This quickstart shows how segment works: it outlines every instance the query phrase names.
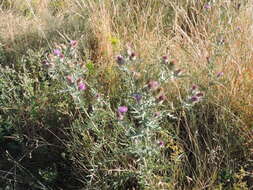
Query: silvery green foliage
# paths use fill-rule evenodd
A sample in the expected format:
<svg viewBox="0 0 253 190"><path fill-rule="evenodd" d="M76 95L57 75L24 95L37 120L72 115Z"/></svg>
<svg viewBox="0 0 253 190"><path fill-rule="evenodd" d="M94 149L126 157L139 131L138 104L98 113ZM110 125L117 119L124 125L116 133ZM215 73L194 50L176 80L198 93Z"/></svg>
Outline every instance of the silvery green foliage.
<svg viewBox="0 0 253 190"><path fill-rule="evenodd" d="M137 55L129 50L125 54L117 56L116 60L118 64L118 70L122 79L123 84L128 87L125 90L126 103L129 109L128 118L125 118L122 122L127 126L129 126L128 135L131 140L131 144L128 148L128 152L132 154L134 158L136 158L138 165L140 168L140 179L145 186L146 180L152 172L153 168L152 164L154 160L159 160L160 154L160 150L163 146L163 142L157 143L158 141L156 136L161 129L161 122L163 118L168 117L172 119L177 119L173 114L173 107L169 108L163 104L166 99L166 97L163 91L158 92L161 87L168 81L179 77L179 70L175 69L174 62L167 62L164 57L159 65L160 67L157 74L157 79L153 80L153 79L143 83L136 79L136 74L147 74L151 72L152 67L149 67L144 70L138 70L138 65L140 64L140 60L136 58L132 59L131 55ZM134 122L134 125L133 125L128 122Z"/></svg>
<svg viewBox="0 0 253 190"><path fill-rule="evenodd" d="M46 67L48 74L50 78L57 81L61 81L63 84L60 90L56 93L69 93L73 98L76 104L80 106L82 102L80 98L82 91L86 90L88 86L84 80L87 70L81 59L80 60L79 54L77 48L77 42L72 40L69 44L65 45L56 45L56 48L49 54L47 56L43 63L44 67Z"/></svg>

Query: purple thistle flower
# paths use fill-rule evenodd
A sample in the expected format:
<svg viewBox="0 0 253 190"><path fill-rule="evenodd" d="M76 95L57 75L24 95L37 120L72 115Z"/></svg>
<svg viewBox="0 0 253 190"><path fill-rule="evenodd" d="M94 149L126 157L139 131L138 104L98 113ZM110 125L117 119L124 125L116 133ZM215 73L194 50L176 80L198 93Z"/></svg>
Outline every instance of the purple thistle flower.
<svg viewBox="0 0 253 190"><path fill-rule="evenodd" d="M195 96L198 97L203 97L204 95L204 93L200 92L198 92L198 94L197 92Z"/></svg>
<svg viewBox="0 0 253 190"><path fill-rule="evenodd" d="M75 40L71 40L70 43L71 47L75 48L78 44L79 43Z"/></svg>
<svg viewBox="0 0 253 190"><path fill-rule="evenodd" d="M190 99L191 102L193 103L198 101L200 99L196 96L192 96Z"/></svg>
<svg viewBox="0 0 253 190"><path fill-rule="evenodd" d="M59 49L54 49L53 54L56 56L60 56L61 54L61 50Z"/></svg>
<svg viewBox="0 0 253 190"><path fill-rule="evenodd" d="M87 89L86 85L82 82L79 82L78 85L78 89L81 91L83 91Z"/></svg>
<svg viewBox="0 0 253 190"><path fill-rule="evenodd" d="M132 95L138 104L140 104L141 98L142 100L142 95L138 93L136 93Z"/></svg>
<svg viewBox="0 0 253 190"><path fill-rule="evenodd" d="M119 108L118 106L117 115L117 116L119 120L123 120L124 118L125 113L128 111L128 107L124 106L120 106Z"/></svg>
<svg viewBox="0 0 253 190"><path fill-rule="evenodd" d="M208 3L204 5L204 8L207 9L211 9L211 5Z"/></svg>
<svg viewBox="0 0 253 190"><path fill-rule="evenodd" d="M127 112L128 111L128 107L124 106L120 106L118 109L118 113L123 114Z"/></svg>
<svg viewBox="0 0 253 190"><path fill-rule="evenodd" d="M122 55L118 55L116 58L116 60L119 65L123 65L125 62L125 60L123 56Z"/></svg>
<svg viewBox="0 0 253 190"><path fill-rule="evenodd" d="M160 147L164 147L164 142L162 141L158 141L159 148Z"/></svg>
<svg viewBox="0 0 253 190"><path fill-rule="evenodd" d="M166 56L162 56L163 61L164 60L168 60L168 56L164 55Z"/></svg>

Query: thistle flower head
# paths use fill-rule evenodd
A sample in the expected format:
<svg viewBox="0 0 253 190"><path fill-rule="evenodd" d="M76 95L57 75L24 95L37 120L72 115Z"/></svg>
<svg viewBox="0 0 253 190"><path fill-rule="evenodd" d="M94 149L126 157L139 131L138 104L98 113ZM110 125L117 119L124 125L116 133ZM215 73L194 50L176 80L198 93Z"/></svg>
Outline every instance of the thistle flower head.
<svg viewBox="0 0 253 190"><path fill-rule="evenodd" d="M122 55L118 55L116 58L116 60L119 65L123 65L125 62L125 60L123 56Z"/></svg>
<svg viewBox="0 0 253 190"><path fill-rule="evenodd" d="M142 95L138 93L136 93L132 95L138 104L139 104L142 98Z"/></svg>
<svg viewBox="0 0 253 190"><path fill-rule="evenodd" d="M159 142L157 143L159 147L164 147L164 142L160 140L161 141L157 141Z"/></svg>
<svg viewBox="0 0 253 190"><path fill-rule="evenodd" d="M192 96L190 99L191 102L194 103L198 101L200 99L196 96Z"/></svg>
<svg viewBox="0 0 253 190"><path fill-rule="evenodd" d="M166 99L166 98L165 94L161 94L157 97L157 101L161 103Z"/></svg>
<svg viewBox="0 0 253 190"><path fill-rule="evenodd" d="M128 107L124 106L120 106L119 108L118 106L117 114L118 120L123 120L124 118L125 113L128 111Z"/></svg>
<svg viewBox="0 0 253 190"><path fill-rule="evenodd" d="M211 9L211 5L208 3L204 5L204 8L207 9Z"/></svg>
<svg viewBox="0 0 253 190"><path fill-rule="evenodd" d="M197 90L198 88L198 86L194 84L191 89L193 91Z"/></svg>
<svg viewBox="0 0 253 190"><path fill-rule="evenodd" d="M198 92L199 87L198 86L194 84L194 86L193 84L190 90L191 94L194 94Z"/></svg>
<svg viewBox="0 0 253 190"><path fill-rule="evenodd" d="M118 113L123 114L127 112L128 111L128 107L124 106L120 106L119 108L118 106Z"/></svg>
<svg viewBox="0 0 253 190"><path fill-rule="evenodd" d="M198 94L197 92L195 96L198 97L203 97L204 95L204 93L202 92L198 92Z"/></svg>
<svg viewBox="0 0 253 190"><path fill-rule="evenodd" d="M59 49L54 49L53 54L56 56L60 56L61 54L61 50Z"/></svg>
<svg viewBox="0 0 253 190"><path fill-rule="evenodd" d="M68 82L68 83L73 84L74 82L74 80L72 76L68 75L66 78Z"/></svg>
<svg viewBox="0 0 253 190"><path fill-rule="evenodd" d="M169 60L168 61L168 56L164 55L166 56L162 56L162 64L167 64Z"/></svg>
<svg viewBox="0 0 253 190"><path fill-rule="evenodd" d="M163 60L168 60L168 56L165 55L163 56L162 57Z"/></svg>
<svg viewBox="0 0 253 190"><path fill-rule="evenodd" d="M148 82L148 88L151 90L155 90L159 87L159 83L156 81L152 80Z"/></svg>
<svg viewBox="0 0 253 190"><path fill-rule="evenodd" d="M71 47L75 48L78 44L79 43L75 40L71 40L70 43Z"/></svg>
<svg viewBox="0 0 253 190"><path fill-rule="evenodd" d="M87 87L85 83L81 82L79 82L78 85L78 89L81 91L83 91L87 89Z"/></svg>

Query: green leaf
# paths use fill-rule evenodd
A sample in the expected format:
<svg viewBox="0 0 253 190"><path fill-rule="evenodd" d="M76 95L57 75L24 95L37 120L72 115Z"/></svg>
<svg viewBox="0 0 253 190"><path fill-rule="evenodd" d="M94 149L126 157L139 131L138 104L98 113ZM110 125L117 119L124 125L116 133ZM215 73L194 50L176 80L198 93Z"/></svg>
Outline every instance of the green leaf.
<svg viewBox="0 0 253 190"><path fill-rule="evenodd" d="M92 61L89 60L86 64L86 68L87 68L89 73L92 74L94 74L95 70L95 67Z"/></svg>

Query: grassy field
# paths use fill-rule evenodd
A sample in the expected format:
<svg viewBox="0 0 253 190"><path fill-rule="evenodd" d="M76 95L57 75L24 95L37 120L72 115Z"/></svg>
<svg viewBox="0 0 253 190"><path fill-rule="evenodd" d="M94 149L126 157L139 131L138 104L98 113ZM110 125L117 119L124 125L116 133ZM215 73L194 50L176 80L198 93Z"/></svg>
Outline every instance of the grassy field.
<svg viewBox="0 0 253 190"><path fill-rule="evenodd" d="M253 189L253 6L251 1L243 0L234 1L230 0L99 0L0 0L0 189L7 190L158 190L242 190Z"/></svg>

